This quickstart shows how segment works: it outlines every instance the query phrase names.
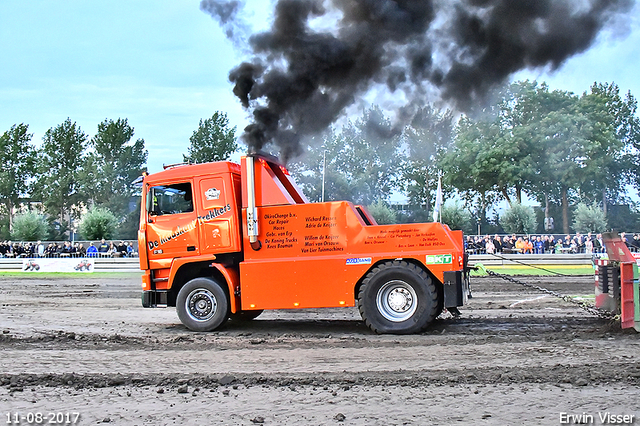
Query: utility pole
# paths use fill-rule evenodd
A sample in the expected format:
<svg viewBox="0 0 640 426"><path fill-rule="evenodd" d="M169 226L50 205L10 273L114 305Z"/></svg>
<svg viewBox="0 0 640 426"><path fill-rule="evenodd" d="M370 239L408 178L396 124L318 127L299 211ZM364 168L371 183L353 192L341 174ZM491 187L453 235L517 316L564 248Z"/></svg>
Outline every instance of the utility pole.
<svg viewBox="0 0 640 426"><path fill-rule="evenodd" d="M322 181L322 188L321 201L324 202L325 200L325 186L326 166L326 150L323 150L323 162Z"/></svg>

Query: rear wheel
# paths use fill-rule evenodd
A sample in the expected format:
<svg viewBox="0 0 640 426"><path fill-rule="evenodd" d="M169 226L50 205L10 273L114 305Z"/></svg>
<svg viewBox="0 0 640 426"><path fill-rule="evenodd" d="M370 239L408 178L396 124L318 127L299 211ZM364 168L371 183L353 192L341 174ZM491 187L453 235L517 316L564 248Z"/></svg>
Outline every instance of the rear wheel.
<svg viewBox="0 0 640 426"><path fill-rule="evenodd" d="M437 285L438 302L436 311L434 319L440 316L444 310L444 290L442 285Z"/></svg>
<svg viewBox="0 0 640 426"><path fill-rule="evenodd" d="M362 317L367 325L376 333L405 334L417 333L422 331L437 317L439 302L439 295L436 287L429 275L420 267L405 261L388 261L377 266L368 273L363 281L358 297L358 306Z"/></svg>
<svg viewBox="0 0 640 426"><path fill-rule="evenodd" d="M226 293L220 284L213 280L208 278L195 278L186 283L179 291L176 301L176 309L179 318L184 325L191 330L196 331L212 331L224 324L229 316L229 299Z"/></svg>

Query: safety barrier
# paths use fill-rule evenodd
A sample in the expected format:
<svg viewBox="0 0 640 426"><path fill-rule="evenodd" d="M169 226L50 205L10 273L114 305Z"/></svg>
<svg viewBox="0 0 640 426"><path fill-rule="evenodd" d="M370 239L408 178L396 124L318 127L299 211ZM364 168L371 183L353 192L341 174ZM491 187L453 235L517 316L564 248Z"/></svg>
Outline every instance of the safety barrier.
<svg viewBox="0 0 640 426"><path fill-rule="evenodd" d="M474 263L479 262L486 266L505 266L526 264L529 265L569 265L592 266L593 254L577 253L579 254L498 254L494 255L488 254L469 255L469 263Z"/></svg>
<svg viewBox="0 0 640 426"><path fill-rule="evenodd" d="M104 258L98 257L100 258L94 258L94 271L99 272L139 272L139 258ZM23 266L23 258L0 258L0 271L21 271Z"/></svg>
<svg viewBox="0 0 640 426"><path fill-rule="evenodd" d="M501 266L516 265L524 263L530 265L580 265L585 266L592 265L592 255L588 254L548 254L544 255L536 254L502 254L498 255L482 254L470 255L469 262L471 264L479 262L486 266ZM135 272L139 271L139 260L136 258L119 258L95 258L95 271L112 271ZM22 258L15 259L11 258L0 258L0 270L9 271L18 271L22 269L23 262Z"/></svg>

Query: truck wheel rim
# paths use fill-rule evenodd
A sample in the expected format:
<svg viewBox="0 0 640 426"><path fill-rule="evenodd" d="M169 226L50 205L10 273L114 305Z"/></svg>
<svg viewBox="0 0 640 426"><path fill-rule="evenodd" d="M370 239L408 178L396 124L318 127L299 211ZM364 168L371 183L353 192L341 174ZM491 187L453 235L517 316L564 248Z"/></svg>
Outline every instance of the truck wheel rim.
<svg viewBox="0 0 640 426"><path fill-rule="evenodd" d="M216 297L209 290L203 289L196 289L189 294L185 303L186 311L191 318L196 321L206 321L213 317L217 309L217 304Z"/></svg>
<svg viewBox="0 0 640 426"><path fill-rule="evenodd" d="M378 310L383 317L388 320L394 322L401 322L410 318L415 312L417 308L417 296L413 288L405 282L400 280L394 280L388 282L381 287L376 296L376 302Z"/></svg>

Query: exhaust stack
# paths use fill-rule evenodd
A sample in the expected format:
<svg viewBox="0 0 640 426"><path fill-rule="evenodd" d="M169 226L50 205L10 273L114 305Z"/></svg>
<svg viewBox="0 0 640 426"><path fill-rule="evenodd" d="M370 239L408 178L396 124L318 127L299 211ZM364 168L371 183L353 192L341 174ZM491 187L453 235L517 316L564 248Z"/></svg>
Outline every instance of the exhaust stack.
<svg viewBox="0 0 640 426"><path fill-rule="evenodd" d="M250 155L246 156L247 177L246 181L247 187L247 209L246 213L247 223L247 231L251 247L255 250L259 250L261 247L261 243L258 239L259 233L257 219L257 213L255 197L255 178L254 157Z"/></svg>

